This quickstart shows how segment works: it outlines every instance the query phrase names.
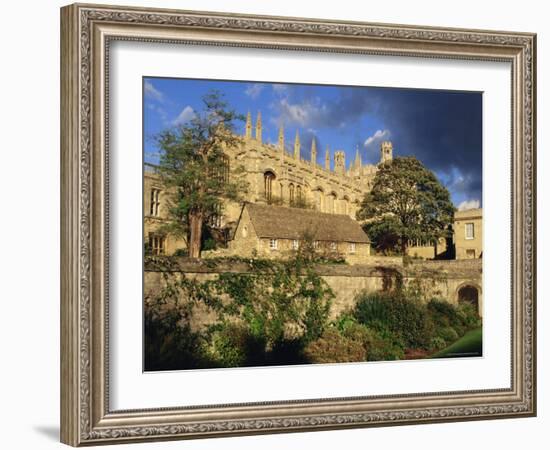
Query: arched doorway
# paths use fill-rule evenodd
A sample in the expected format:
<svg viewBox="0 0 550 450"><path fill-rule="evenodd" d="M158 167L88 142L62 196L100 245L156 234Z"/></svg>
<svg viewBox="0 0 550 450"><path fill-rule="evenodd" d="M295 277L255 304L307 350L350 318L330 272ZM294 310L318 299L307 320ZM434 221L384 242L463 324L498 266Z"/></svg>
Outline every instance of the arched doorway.
<svg viewBox="0 0 550 450"><path fill-rule="evenodd" d="M464 285L458 289L458 300L459 304L469 304L473 306L479 312L479 292L478 288L472 285Z"/></svg>

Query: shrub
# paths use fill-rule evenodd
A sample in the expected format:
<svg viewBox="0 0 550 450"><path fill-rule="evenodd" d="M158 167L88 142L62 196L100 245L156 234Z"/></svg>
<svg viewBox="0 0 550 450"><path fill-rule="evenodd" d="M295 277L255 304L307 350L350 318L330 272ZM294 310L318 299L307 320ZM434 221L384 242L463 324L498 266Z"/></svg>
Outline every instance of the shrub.
<svg viewBox="0 0 550 450"><path fill-rule="evenodd" d="M446 341L442 338L437 336L431 340L430 346L430 350L437 351L435 350L440 350L446 347L447 345Z"/></svg>
<svg viewBox="0 0 550 450"><path fill-rule="evenodd" d="M442 300L432 299L428 304L428 310L435 324L439 327L452 326L459 335L463 334L468 330L480 326L481 321L474 306L469 304L463 303L456 306L446 301Z"/></svg>
<svg viewBox="0 0 550 450"><path fill-rule="evenodd" d="M382 332L366 327L366 338L364 344L366 348L368 361L379 361L398 360L404 358L404 347L402 339L394 333L388 332L389 331Z"/></svg>
<svg viewBox="0 0 550 450"><path fill-rule="evenodd" d="M309 343L304 350L304 355L310 363L330 363L366 361L367 357L365 347L361 341L342 335L334 326L325 330L322 336L316 340Z"/></svg>
<svg viewBox="0 0 550 450"><path fill-rule="evenodd" d="M212 332L209 344L206 349L210 357L221 367L237 367L245 364L247 357L246 345L248 336L246 332L242 327L235 325L222 325L216 330Z"/></svg>
<svg viewBox="0 0 550 450"><path fill-rule="evenodd" d="M429 313L436 326L440 327L453 326L459 324L460 322L457 312L454 306L445 300L433 299L428 302L427 307Z"/></svg>
<svg viewBox="0 0 550 450"><path fill-rule="evenodd" d="M444 327L437 330L436 337L442 339L445 343L449 344L454 342L459 339L459 335L457 332L454 328L447 326L449 327Z"/></svg>
<svg viewBox="0 0 550 450"><path fill-rule="evenodd" d="M215 239L211 237L210 237L206 239L205 239L202 245L202 250L205 251L212 250L216 250L217 248L217 243Z"/></svg>
<svg viewBox="0 0 550 450"><path fill-rule="evenodd" d="M386 330L399 336L407 348L428 348L435 332L435 328L427 313L426 306L417 300L408 299L402 291L396 291L391 293L363 293L359 295L354 312L354 316L358 322L379 331Z"/></svg>
<svg viewBox="0 0 550 450"><path fill-rule="evenodd" d="M205 351L209 357L217 367L236 367L260 364L265 360L265 343L257 339L250 335L248 330L242 325L233 323L218 323L209 332L210 338L206 347Z"/></svg>
<svg viewBox="0 0 550 450"><path fill-rule="evenodd" d="M457 308L457 314L461 321L464 326L468 329L472 329L477 327L481 325L481 320L479 316L476 308L472 305L465 303L460 303Z"/></svg>
<svg viewBox="0 0 550 450"><path fill-rule="evenodd" d="M403 358L404 354L404 343L400 336L392 332L380 322L376 322L372 328L366 326L359 323L355 317L350 313L347 312L340 315L335 324L340 333L349 339L356 341L361 342L367 352L367 361L380 361L395 360Z"/></svg>
<svg viewBox="0 0 550 450"><path fill-rule="evenodd" d="M208 366L208 362L202 353L202 336L198 333L192 331L186 318L186 312L181 309L161 307L158 303L145 306L144 313L144 365L146 371L163 370L175 370L197 368Z"/></svg>

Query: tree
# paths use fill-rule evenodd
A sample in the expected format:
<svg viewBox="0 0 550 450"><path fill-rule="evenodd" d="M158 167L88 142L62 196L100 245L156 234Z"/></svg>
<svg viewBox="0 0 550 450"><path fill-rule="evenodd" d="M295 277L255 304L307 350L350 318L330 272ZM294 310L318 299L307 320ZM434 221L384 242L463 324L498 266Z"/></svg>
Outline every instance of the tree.
<svg viewBox="0 0 550 450"><path fill-rule="evenodd" d="M165 186L172 194L169 211L172 221L167 226L171 231L186 235L189 257L200 258L203 229L212 217L222 215L224 200L240 201L242 195L246 190L246 183L238 176L241 168L230 168L224 149L238 145L241 138L234 133L234 120L243 118L230 109L218 91L211 91L203 97L204 109L195 113L194 117L188 122L161 132L155 138L161 154L158 172Z"/></svg>
<svg viewBox="0 0 550 450"><path fill-rule="evenodd" d="M371 240L372 244L376 249L378 251L386 255L392 255L400 252L401 250L399 230L400 228L400 224L397 218L393 216L386 216L378 220L369 221L362 226Z"/></svg>
<svg viewBox="0 0 550 450"><path fill-rule="evenodd" d="M448 236L448 224L452 223L455 209L451 201L449 192L438 180L434 174L413 157L398 157L390 161L380 164L371 191L365 195L357 215L357 219L366 221L364 227L371 238L379 242L396 243L401 249L402 253L406 254L407 244L410 239L433 240Z"/></svg>

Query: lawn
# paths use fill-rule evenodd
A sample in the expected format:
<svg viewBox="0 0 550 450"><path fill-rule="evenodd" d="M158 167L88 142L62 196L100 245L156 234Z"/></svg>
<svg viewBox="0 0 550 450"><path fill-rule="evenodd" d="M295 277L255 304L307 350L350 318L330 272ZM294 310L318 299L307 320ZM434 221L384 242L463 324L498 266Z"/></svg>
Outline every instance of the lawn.
<svg viewBox="0 0 550 450"><path fill-rule="evenodd" d="M478 356L482 356L482 328L480 327L466 333L463 337L446 348L432 355L431 358L450 358L455 357Z"/></svg>

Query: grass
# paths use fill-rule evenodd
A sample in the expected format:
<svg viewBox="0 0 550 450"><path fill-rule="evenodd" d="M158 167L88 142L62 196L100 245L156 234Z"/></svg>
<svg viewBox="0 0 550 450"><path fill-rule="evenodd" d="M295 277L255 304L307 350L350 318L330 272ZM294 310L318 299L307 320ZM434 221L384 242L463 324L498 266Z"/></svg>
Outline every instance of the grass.
<svg viewBox="0 0 550 450"><path fill-rule="evenodd" d="M446 348L432 355L431 358L446 358L472 356L482 356L482 328L480 327L466 333L463 337Z"/></svg>

